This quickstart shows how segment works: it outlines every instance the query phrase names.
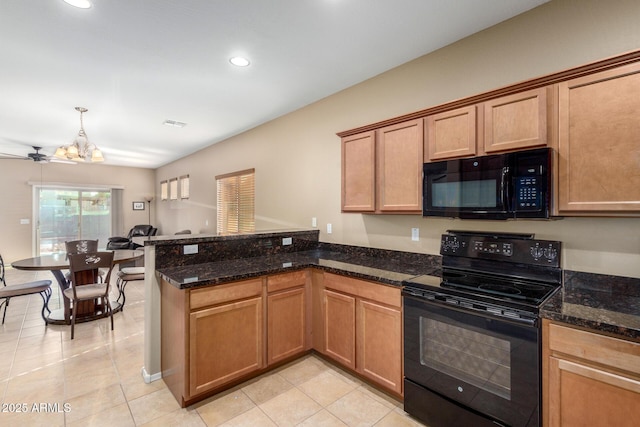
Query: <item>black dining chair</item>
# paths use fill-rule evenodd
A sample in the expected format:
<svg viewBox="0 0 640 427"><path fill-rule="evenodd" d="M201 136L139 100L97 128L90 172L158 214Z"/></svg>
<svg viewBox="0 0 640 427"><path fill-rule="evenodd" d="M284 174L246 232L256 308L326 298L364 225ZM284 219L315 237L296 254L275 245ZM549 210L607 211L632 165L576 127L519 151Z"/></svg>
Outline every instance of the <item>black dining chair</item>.
<svg viewBox="0 0 640 427"><path fill-rule="evenodd" d="M71 339L74 339L74 332L77 315L78 304L83 301L99 301L105 310L105 315L108 313L111 319L111 331L114 327L113 318L113 311L109 300L110 280L111 273L114 265L113 261L114 253L110 251L103 251L99 252L95 252L75 254L69 255L69 259L71 278L71 286L62 292L72 302L71 331ZM102 282L99 277L100 269L106 269L106 276Z"/></svg>
<svg viewBox="0 0 640 427"><path fill-rule="evenodd" d="M80 239L82 240L66 241L65 245L67 257L72 254L86 253L91 252L97 252L98 250L99 240ZM71 281L69 271L65 276L68 282ZM102 280L104 277L104 273L100 270L100 279Z"/></svg>
<svg viewBox="0 0 640 427"><path fill-rule="evenodd" d="M5 269L2 256L0 254L0 282L4 285L0 289L0 310L4 305L4 310L2 318L2 324L5 323L6 312L11 298L28 295L39 294L43 300L43 306L41 314L47 325L45 310L49 313L51 312L48 307L49 300L52 293L51 288L51 280L41 280L13 285L7 285L5 277Z"/></svg>
<svg viewBox="0 0 640 427"><path fill-rule="evenodd" d="M66 251L68 255L73 254L92 252L98 252L99 239L94 240L84 239L80 239L82 240L66 241L65 244Z"/></svg>

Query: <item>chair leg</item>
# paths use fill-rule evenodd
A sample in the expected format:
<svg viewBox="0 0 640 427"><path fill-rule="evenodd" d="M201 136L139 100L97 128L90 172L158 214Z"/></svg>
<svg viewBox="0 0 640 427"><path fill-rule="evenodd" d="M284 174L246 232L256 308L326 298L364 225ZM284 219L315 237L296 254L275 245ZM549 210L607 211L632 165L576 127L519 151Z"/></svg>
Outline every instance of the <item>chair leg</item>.
<svg viewBox="0 0 640 427"><path fill-rule="evenodd" d="M75 301L74 300L72 309L71 328L71 338L73 341L74 337L74 329L76 317L77 303L77 301Z"/></svg>
<svg viewBox="0 0 640 427"><path fill-rule="evenodd" d="M106 303L108 308L111 320L111 330L115 330L114 329L113 310L111 306L109 298L107 296L106 301Z"/></svg>
<svg viewBox="0 0 640 427"><path fill-rule="evenodd" d="M47 289L39 293L43 300L43 307L41 313L41 315L44 321L45 321L45 325L48 325L48 320L46 316L45 315L45 309L50 315L51 311L48 307L48 303L52 294L52 292L51 288L47 288Z"/></svg>
<svg viewBox="0 0 640 427"><path fill-rule="evenodd" d="M118 291L118 296L116 300L116 302L120 303L121 307L121 310L123 310L123 305L120 301L123 296L122 281L122 280L119 276L118 279L116 281L116 287Z"/></svg>
<svg viewBox="0 0 640 427"><path fill-rule="evenodd" d="M4 311L2 319L2 324L6 323L5 322L5 320L7 308L9 304L9 299L11 298L6 298L0 303L0 307L1 309L4 304Z"/></svg>
<svg viewBox="0 0 640 427"><path fill-rule="evenodd" d="M128 281L122 281L121 286L122 304L121 302L122 308L123 311L124 307L126 299L125 288L128 283Z"/></svg>

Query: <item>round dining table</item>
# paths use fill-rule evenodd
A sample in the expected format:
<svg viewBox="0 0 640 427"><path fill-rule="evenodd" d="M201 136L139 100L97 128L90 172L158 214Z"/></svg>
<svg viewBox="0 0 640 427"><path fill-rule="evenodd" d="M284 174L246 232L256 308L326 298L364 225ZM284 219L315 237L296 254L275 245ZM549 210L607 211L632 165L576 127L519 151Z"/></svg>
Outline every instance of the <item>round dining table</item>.
<svg viewBox="0 0 640 427"><path fill-rule="evenodd" d="M71 285L66 278L63 270L69 270L69 262L66 252L45 255L19 260L11 263L12 267L19 270L36 271L51 271L62 291ZM64 307L56 310L50 310L46 307L49 314L46 319L47 323L54 324L70 324L70 301L63 295ZM108 314L102 304L90 304L88 309L82 310L85 312L79 312L76 322L83 322L92 320L103 317ZM134 261L143 258L144 254L144 250L126 250L113 250L114 254L114 264ZM114 312L120 311L122 307L120 303L112 300L111 305Z"/></svg>

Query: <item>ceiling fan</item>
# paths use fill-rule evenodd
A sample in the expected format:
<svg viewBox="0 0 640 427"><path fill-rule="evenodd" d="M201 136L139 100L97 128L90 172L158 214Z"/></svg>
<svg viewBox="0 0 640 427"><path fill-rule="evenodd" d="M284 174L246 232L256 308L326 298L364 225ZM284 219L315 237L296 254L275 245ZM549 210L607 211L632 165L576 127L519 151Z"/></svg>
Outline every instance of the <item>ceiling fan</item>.
<svg viewBox="0 0 640 427"><path fill-rule="evenodd" d="M76 163L57 159L52 156L49 156L39 152L43 147L35 146L31 147L36 151L27 154L27 156L24 156L7 153L0 153L0 159L23 160L31 160L35 162L43 163L54 162L72 164Z"/></svg>

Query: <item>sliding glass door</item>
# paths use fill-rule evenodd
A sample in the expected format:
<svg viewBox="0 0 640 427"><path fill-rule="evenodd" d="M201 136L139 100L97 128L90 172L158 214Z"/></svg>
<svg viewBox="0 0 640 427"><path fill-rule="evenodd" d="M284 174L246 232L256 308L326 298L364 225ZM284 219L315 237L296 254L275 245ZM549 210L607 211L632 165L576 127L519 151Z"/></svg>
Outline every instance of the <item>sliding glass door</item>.
<svg viewBox="0 0 640 427"><path fill-rule="evenodd" d="M99 239L99 248L104 248L111 234L111 190L101 190L40 187L36 193L37 208L36 213L36 245L37 255L45 255L60 252L65 252L65 242L80 239Z"/></svg>

